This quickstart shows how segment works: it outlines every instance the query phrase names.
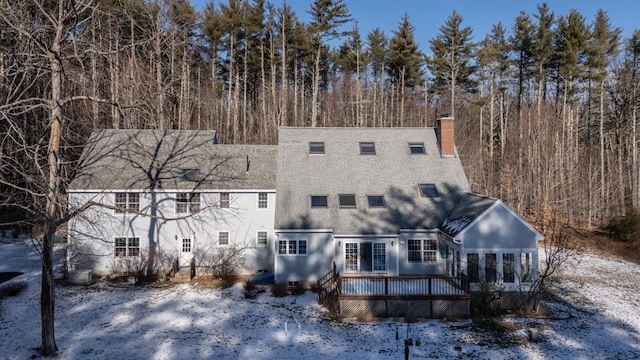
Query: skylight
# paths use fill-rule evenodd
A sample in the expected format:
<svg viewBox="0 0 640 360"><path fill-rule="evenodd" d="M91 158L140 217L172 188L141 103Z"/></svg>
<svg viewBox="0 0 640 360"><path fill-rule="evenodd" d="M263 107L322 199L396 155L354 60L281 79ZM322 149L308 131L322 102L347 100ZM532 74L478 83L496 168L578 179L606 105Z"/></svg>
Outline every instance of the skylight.
<svg viewBox="0 0 640 360"><path fill-rule="evenodd" d="M186 168L182 169L182 179L186 181L197 181L199 176L199 169L195 168Z"/></svg>
<svg viewBox="0 0 640 360"><path fill-rule="evenodd" d="M355 208L356 206L356 202L355 195L353 194L343 194L339 195L339 203L340 207L345 208Z"/></svg>
<svg viewBox="0 0 640 360"><path fill-rule="evenodd" d="M370 208L379 207L384 207L386 206L383 195L369 195L367 196L368 202L368 204Z"/></svg>
<svg viewBox="0 0 640 360"><path fill-rule="evenodd" d="M323 142L309 142L309 154L325 154L325 143Z"/></svg>
<svg viewBox="0 0 640 360"><path fill-rule="evenodd" d="M423 197L439 197L439 193L435 184L419 184L420 192Z"/></svg>
<svg viewBox="0 0 640 360"><path fill-rule="evenodd" d="M374 155L376 154L375 147L375 143L373 142L360 142L360 154L363 155Z"/></svg>
<svg viewBox="0 0 640 360"><path fill-rule="evenodd" d="M311 206L312 208L317 207L327 207L328 205L328 200L326 195L311 195Z"/></svg>
<svg viewBox="0 0 640 360"><path fill-rule="evenodd" d="M411 155L412 154L424 154L426 153L424 145L424 143L409 143L409 147Z"/></svg>

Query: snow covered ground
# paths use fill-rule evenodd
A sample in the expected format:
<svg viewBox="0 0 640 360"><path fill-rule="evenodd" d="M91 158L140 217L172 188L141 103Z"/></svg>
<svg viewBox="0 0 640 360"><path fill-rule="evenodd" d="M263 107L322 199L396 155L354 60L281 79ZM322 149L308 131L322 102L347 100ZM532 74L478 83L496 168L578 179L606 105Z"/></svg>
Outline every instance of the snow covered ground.
<svg viewBox="0 0 640 360"><path fill-rule="evenodd" d="M404 339L408 336L421 344L410 348L411 358L432 359L465 358L506 359L640 359L640 265L583 254L570 263L556 290L563 301L546 303L551 311L550 317L543 319L506 317L498 328L487 321L457 321L429 320L408 325L392 319L367 323L347 320L340 322L330 319L316 303L314 294L274 298L267 291L254 300L243 299L241 284L229 289L215 289L202 285L181 285L170 287L138 287L126 284L115 285L99 283L89 287L57 286L56 335L60 359L308 359L323 358L399 359L404 357ZM0 272L19 271L26 273L10 281L27 281L30 288L18 296L5 298L0 305L0 359L23 359L37 357L40 342L38 256L30 245L0 239ZM530 326L540 329L541 342L529 342L525 332Z"/></svg>

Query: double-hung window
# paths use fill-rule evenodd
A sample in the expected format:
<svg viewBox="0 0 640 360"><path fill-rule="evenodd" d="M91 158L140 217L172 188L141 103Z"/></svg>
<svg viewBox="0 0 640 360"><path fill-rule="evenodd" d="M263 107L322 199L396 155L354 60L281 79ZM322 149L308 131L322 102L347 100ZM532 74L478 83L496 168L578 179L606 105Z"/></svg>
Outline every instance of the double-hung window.
<svg viewBox="0 0 640 360"><path fill-rule="evenodd" d="M220 193L220 200L219 204L220 208L229 208L230 206L230 193L224 192L222 193Z"/></svg>
<svg viewBox="0 0 640 360"><path fill-rule="evenodd" d="M266 193L258 193L258 209L268 209L268 194Z"/></svg>
<svg viewBox="0 0 640 360"><path fill-rule="evenodd" d="M268 244L268 232L266 231L259 231L257 232L256 241L256 245L261 247L269 245Z"/></svg>
<svg viewBox="0 0 640 360"><path fill-rule="evenodd" d="M437 240L433 239L409 239L408 242L408 262L425 263L432 263L437 261Z"/></svg>
<svg viewBox="0 0 640 360"><path fill-rule="evenodd" d="M181 214L185 214L189 213L190 214L196 213L200 211L200 193L176 193L176 213Z"/></svg>
<svg viewBox="0 0 640 360"><path fill-rule="evenodd" d="M225 246L229 245L229 232L227 231L222 231L218 232L218 245L221 246Z"/></svg>
<svg viewBox="0 0 640 360"><path fill-rule="evenodd" d="M139 256L140 252L140 243L138 237L117 237L114 239L115 245L115 254L114 252L115 257L128 257Z"/></svg>
<svg viewBox="0 0 640 360"><path fill-rule="evenodd" d="M139 193L131 192L128 193L122 192L118 193L115 193L115 202L114 200L115 208L115 213L119 214L122 213L131 213L139 211L140 203Z"/></svg>

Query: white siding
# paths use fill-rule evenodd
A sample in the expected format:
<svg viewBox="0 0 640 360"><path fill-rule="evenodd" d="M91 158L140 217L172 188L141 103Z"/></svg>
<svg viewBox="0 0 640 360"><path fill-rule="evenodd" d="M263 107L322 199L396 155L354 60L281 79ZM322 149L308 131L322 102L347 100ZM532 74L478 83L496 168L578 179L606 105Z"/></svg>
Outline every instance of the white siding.
<svg viewBox="0 0 640 360"><path fill-rule="evenodd" d="M176 214L175 192L158 192L154 194L158 206L154 209L150 206L152 194L144 193L140 195L140 214L116 214L114 210L98 205L94 205L70 222L69 231L71 250L71 267L88 268L98 272L109 272L110 266L114 259L114 237L139 237L141 252L147 252L150 246L155 245L160 252L173 258L180 254L180 236L192 236L194 251L209 249L217 246L218 231L228 231L230 244L244 248L243 255L245 260L242 273L251 273L257 270L273 270L273 256L275 191L259 191L253 192L225 190L231 194L230 209L219 209L218 204L218 192L201 192L200 199L201 212L194 214ZM88 193L72 192L70 196L70 208L74 209L89 201L112 206L114 199L114 193ZM257 209L258 192L268 192L269 209ZM268 246L257 246L256 237L259 230L268 232ZM74 258L72 254L85 254Z"/></svg>

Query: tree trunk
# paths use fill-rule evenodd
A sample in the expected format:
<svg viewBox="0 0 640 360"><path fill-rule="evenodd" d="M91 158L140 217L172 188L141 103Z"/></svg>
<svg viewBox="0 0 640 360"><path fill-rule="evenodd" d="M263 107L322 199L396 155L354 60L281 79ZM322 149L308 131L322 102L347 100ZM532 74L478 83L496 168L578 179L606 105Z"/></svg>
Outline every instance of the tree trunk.
<svg viewBox="0 0 640 360"><path fill-rule="evenodd" d="M42 346L41 351L44 356L51 356L57 352L57 347L55 341L54 322L55 294L53 278L53 243L56 231L56 224L59 212L60 186L60 159L59 155L61 135L61 122L63 114L62 103L62 75L63 69L61 61L61 43L63 39L63 23L58 23L55 29L55 37L52 43L49 55L51 74L51 83L52 89L50 107L50 132L48 148L48 178L47 195L42 254L41 311L42 330L41 335ZM58 6L59 18L62 18L63 11L63 1Z"/></svg>
<svg viewBox="0 0 640 360"><path fill-rule="evenodd" d="M317 125L318 105L319 107L318 101L319 85L320 79L320 75L321 43L318 47L315 59L314 66L314 73L312 85L313 86L312 97L311 122L311 127L316 127Z"/></svg>

